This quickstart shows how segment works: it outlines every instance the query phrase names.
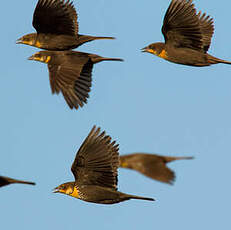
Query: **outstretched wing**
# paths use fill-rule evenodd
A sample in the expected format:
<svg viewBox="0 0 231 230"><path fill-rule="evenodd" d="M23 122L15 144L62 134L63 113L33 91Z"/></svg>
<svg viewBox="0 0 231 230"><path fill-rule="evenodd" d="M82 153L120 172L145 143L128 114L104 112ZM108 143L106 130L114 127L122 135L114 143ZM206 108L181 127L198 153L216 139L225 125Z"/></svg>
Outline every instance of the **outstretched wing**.
<svg viewBox="0 0 231 230"><path fill-rule="evenodd" d="M213 18L209 17L211 16L206 16L206 15L204 12L202 15L201 11L200 11L197 16L198 16L200 25L200 27L202 35L203 48L204 52L207 52L210 46L212 36L214 31Z"/></svg>
<svg viewBox="0 0 231 230"><path fill-rule="evenodd" d="M81 54L77 52L73 52L73 55L68 56L60 56L58 55L54 58L59 58L59 64L55 64L55 60L50 62L48 65L50 82L52 93L57 93L57 94L61 91L67 103L71 109L75 108L76 109L83 106L87 101L92 83L92 75L93 63L89 57L85 55L86 56L81 56ZM63 58L65 60L60 60Z"/></svg>
<svg viewBox="0 0 231 230"><path fill-rule="evenodd" d="M119 163L118 143L116 146L115 141L112 142L110 136L105 135L105 131L100 133L100 128L96 128L96 126L94 126L85 140L78 151L75 159L72 165L71 169L74 176L77 184L92 185L96 185L111 188L117 190L117 170Z"/></svg>
<svg viewBox="0 0 231 230"><path fill-rule="evenodd" d="M200 27L200 23L193 3L192 5L192 0L172 0L172 1L165 15L162 30L165 39L165 43L177 47L183 47L190 48L201 51L204 47L203 42L203 38L202 33Z"/></svg>
<svg viewBox="0 0 231 230"><path fill-rule="evenodd" d="M72 2L70 2L70 0L57 0L39 0L35 9L33 17L33 23L32 23L38 34L39 33L49 33L59 35L65 35L76 36L78 35L78 31L77 14Z"/></svg>

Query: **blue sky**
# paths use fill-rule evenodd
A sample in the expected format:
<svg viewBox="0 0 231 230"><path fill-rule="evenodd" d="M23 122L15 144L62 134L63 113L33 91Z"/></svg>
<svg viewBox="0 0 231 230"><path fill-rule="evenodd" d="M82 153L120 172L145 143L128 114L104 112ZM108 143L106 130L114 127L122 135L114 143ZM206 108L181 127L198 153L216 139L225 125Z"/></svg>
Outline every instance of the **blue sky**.
<svg viewBox="0 0 231 230"><path fill-rule="evenodd" d="M16 39L34 30L31 24L33 12L37 1L27 1L3 1L1 6L3 10L1 14L1 60L0 95L1 107L0 132L1 146L0 174L15 178L35 181L37 186L14 185L1 188L1 225L2 229L40 229L100 229L104 230L125 229L185 229L189 230L202 229L227 229L230 225L230 167L231 155L230 151L231 129L231 87L230 66L221 64L202 68L196 68L170 63L150 54L141 53L140 49L154 41L164 41L160 31L165 12L170 2L166 0L122 1L108 1L104 0L92 1L74 0L79 17L79 33L102 36L116 36L116 40L95 41L82 46L77 50L99 54L100 56L125 58L125 63L103 62L94 66L93 75L93 84L88 104L77 111L69 109L61 95L51 95L47 66L41 63L29 61L26 59L39 50L33 47L15 44ZM174 162L168 165L176 172L176 181L174 187L154 181L135 172L123 169L119 170L119 190L128 193L156 198L156 202L133 200L110 206L88 203L64 195L52 193L52 189L61 183L74 180L70 168L75 156L76 152L94 124L101 127L120 144L120 155L139 151L177 156L194 156L195 160ZM231 50L230 43L231 31L227 19L230 13L231 2L223 1L196 1L196 8L214 17L215 31L209 53L219 58L231 60Z"/></svg>

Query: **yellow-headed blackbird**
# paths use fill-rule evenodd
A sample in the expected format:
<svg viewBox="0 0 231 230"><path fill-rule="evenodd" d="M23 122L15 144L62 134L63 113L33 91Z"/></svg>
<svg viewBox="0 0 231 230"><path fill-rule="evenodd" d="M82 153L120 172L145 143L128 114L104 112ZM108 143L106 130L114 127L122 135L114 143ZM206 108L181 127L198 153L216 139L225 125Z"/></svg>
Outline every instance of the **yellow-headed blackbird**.
<svg viewBox="0 0 231 230"><path fill-rule="evenodd" d="M123 61L122 59L112 58L106 58L93 54L86 53L73 51L42 51L38 52L30 57L29 56L29 60L33 60L42 62L47 64L48 66L50 82L51 89L53 94L55 93L57 94L61 91L67 103L71 109L81 107L87 102L88 94L90 90L92 79L92 69L94 64L103 61Z"/></svg>
<svg viewBox="0 0 231 230"><path fill-rule="evenodd" d="M172 0L170 5L165 15L162 28L162 32L165 39L165 43L154 43L142 49L143 52L148 52L158 56L171 62L185 65L201 67L219 63L231 64L231 62L219 59L208 54L207 54L211 41L212 36L214 31L213 20L210 16L206 16L206 13L202 14L201 12L197 13L191 0Z"/></svg>
<svg viewBox="0 0 231 230"><path fill-rule="evenodd" d="M24 181L20 180L14 179L7 177L0 176L0 187L8 185L14 183L26 184L35 185L35 183L33 182Z"/></svg>
<svg viewBox="0 0 231 230"><path fill-rule="evenodd" d="M75 182L68 182L60 185L54 189L54 193L55 192L63 193L85 201L90 202L104 204L112 204L121 202L126 200L133 199L137 199L148 200L152 201L155 199L149 198L136 196L123 193L117 191L117 169L119 165L119 155L118 150L119 148L115 141L111 141L111 137L106 135L105 136L105 131L100 133L100 128L97 128L94 126L85 140L78 151L72 166L71 170L75 178Z"/></svg>
<svg viewBox="0 0 231 230"><path fill-rule="evenodd" d="M51 50L65 50L72 49L76 48L84 43L92 41L98 39L115 39L112 37L98 37L78 34L78 29L77 14L73 5L73 3L69 0L39 0L35 9L33 17L33 27L36 29L37 33L27 34L16 41L19 43L37 47L42 49Z"/></svg>
<svg viewBox="0 0 231 230"><path fill-rule="evenodd" d="M174 172L167 167L166 164L172 161L184 159L193 159L193 157L179 157L163 156L154 154L134 153L135 154L124 155L120 156L120 167L125 168L127 168L135 170L145 175L146 176L159 181L167 183L172 184L175 179L175 175Z"/></svg>

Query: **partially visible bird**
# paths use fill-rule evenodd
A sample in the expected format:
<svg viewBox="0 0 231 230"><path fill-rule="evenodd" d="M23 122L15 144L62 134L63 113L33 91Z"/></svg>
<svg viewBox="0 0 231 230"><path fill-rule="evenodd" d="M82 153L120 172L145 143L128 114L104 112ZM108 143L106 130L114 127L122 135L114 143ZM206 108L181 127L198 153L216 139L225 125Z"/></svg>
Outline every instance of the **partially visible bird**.
<svg viewBox="0 0 231 230"><path fill-rule="evenodd" d="M33 182L19 180L7 177L1 176L0 177L0 187L15 183L25 184L34 185L36 184Z"/></svg>
<svg viewBox="0 0 231 230"><path fill-rule="evenodd" d="M71 109L77 109L87 103L87 99L89 96L90 89L92 82L92 73L93 65L100 62L105 61L123 61L122 59L114 58L106 58L93 54L86 53L74 51L40 51L29 57L29 60L33 60L42 62L47 64L49 72L50 83L52 94L56 93L57 94L61 91L67 103Z"/></svg>
<svg viewBox="0 0 231 230"><path fill-rule="evenodd" d="M32 33L25 35L17 40L17 44L24 44L37 47L42 49L51 50L67 50L76 48L84 43L99 39L115 39L112 37L98 37L78 34L78 29L77 14L72 1L68 0L39 0L35 9L33 17L33 27L36 29L37 33Z"/></svg>
<svg viewBox="0 0 231 230"><path fill-rule="evenodd" d="M54 192L63 193L70 196L89 202L97 203L102 204L112 204L121 202L126 200L133 199L137 199L148 200L152 201L155 199L126 194L121 192L117 191L117 169L119 165L119 154L118 152L119 148L115 141L111 141L111 137L105 134L105 131L100 133L100 128L96 128L96 126L94 126L85 140L78 151L72 166L71 170L75 178L75 182L68 182L60 185L54 189Z"/></svg>
<svg viewBox="0 0 231 230"><path fill-rule="evenodd" d="M174 184L173 183L175 179L175 175L173 171L169 169L166 165L168 163L176 160L189 159L193 159L193 157L181 157L163 156L155 154L139 153L133 153L135 154L121 155L120 158L120 163L119 167L124 168L132 169L137 171L150 178L163 182L170 184Z"/></svg>
<svg viewBox="0 0 231 230"><path fill-rule="evenodd" d="M165 15L162 28L162 32L165 39L165 43L160 42L156 43L153 43L142 49L143 52L147 52L153 54L166 60L172 62L185 65L201 67L202 66L207 66L218 63L231 64L231 62L214 57L207 53L210 46L211 40L214 30L213 20L210 16L206 16L206 14L201 12L197 13L191 0L172 0L169 6Z"/></svg>

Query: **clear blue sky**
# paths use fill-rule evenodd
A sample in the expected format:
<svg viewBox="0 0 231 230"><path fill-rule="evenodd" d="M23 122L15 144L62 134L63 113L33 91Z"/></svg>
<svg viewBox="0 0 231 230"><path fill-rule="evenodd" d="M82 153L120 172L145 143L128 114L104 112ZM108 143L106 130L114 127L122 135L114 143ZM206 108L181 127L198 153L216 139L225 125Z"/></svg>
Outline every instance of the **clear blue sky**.
<svg viewBox="0 0 231 230"><path fill-rule="evenodd" d="M230 184L231 138L231 66L222 64L201 68L196 68L172 64L150 54L141 53L139 49L153 42L164 41L160 30L165 12L170 2L169 0L147 0L141 1L73 0L79 16L79 33L103 36L115 36L117 40L96 41L80 47L80 51L96 53L102 56L125 58L125 63L106 62L95 65L93 72L93 84L88 104L77 111L69 109L61 95L51 95L47 65L26 60L29 56L38 51L37 48L15 44L16 39L34 30L31 24L33 13L37 0L31 1L2 1L1 6L2 11L0 16L1 38L0 101L1 105L0 134L0 174L20 179L35 181L37 186L15 185L0 188L0 213L1 229L45 230L50 229L99 229L103 230L126 229L168 229L183 230L208 229L213 230L230 228L230 200L231 188ZM195 160L174 162L168 165L176 172L176 182L174 186L165 185L128 170L119 170L119 190L128 193L154 197L156 202L139 201L133 200L110 206L88 203L60 194L53 194L52 189L61 183L74 180L70 168L75 156L76 152L94 124L101 127L120 144L120 154L131 153L137 151L179 156L195 156ZM231 34L229 18L231 3L227 1L204 1L196 1L196 7L212 16L215 22L215 31L210 50L211 54L231 61L231 51L230 40Z"/></svg>

